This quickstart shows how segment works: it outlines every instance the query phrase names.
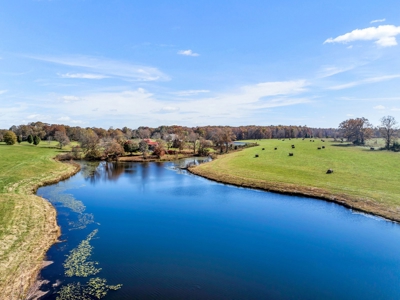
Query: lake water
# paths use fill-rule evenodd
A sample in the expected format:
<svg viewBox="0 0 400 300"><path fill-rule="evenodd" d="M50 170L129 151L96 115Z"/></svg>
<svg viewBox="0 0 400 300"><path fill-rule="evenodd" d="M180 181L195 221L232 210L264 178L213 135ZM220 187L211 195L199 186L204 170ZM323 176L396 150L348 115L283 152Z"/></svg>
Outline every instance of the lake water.
<svg viewBox="0 0 400 300"><path fill-rule="evenodd" d="M97 168L93 165L87 165L75 176L59 184L38 189L38 194L51 200L58 210L58 219L62 229L61 243L54 245L48 252L48 259L55 262L40 273L42 277L51 282L43 288L52 290L44 299L55 299L57 290L71 282L87 282L88 278L65 278L63 265L66 255L94 230L98 228L98 234L90 241L93 246L92 258L102 270L96 277L106 278L109 284L124 284L120 290L108 292L106 299L400 299L400 226L385 220L354 212L335 204L309 198L288 196L219 184L190 174L178 168L174 162L161 163L101 163ZM81 201L86 207L85 213L93 215L94 222L81 229L70 230L76 226L77 215L57 198L60 194L64 198L74 198ZM62 285L52 287L56 282Z"/></svg>

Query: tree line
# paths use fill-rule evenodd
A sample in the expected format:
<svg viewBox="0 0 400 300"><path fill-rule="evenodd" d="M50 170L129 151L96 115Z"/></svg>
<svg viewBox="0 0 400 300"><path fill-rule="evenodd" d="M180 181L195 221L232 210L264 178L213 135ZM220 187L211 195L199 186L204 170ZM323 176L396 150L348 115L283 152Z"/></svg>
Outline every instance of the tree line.
<svg viewBox="0 0 400 300"><path fill-rule="evenodd" d="M325 138L344 139L358 145L364 144L369 139L373 137L381 137L385 139L386 149L397 149L398 145L396 139L398 132L397 121L391 116L382 117L380 126L374 128L366 118L358 118L345 120L339 124L338 128L314 128L306 126L292 126L282 125L260 126L253 125L245 126L204 126L190 127L174 125L170 126L148 127L143 126L133 129L127 127L119 128L111 127L107 129L96 127L89 127L71 126L59 124L51 124L40 122L34 122L22 125L13 125L7 130L0 130L0 140L12 144L18 142L27 141L36 145L42 140L51 141L56 141L61 149L72 141L80 142L80 150L88 157L98 157L101 149L105 150L107 156L117 155L121 152L146 152L147 143L134 142L132 139L142 140L147 139L157 140L160 147L153 150L160 153L171 148L182 148L186 145L190 145L194 153L204 154L205 150L212 145L222 152L227 152L232 141L257 139L306 138Z"/></svg>

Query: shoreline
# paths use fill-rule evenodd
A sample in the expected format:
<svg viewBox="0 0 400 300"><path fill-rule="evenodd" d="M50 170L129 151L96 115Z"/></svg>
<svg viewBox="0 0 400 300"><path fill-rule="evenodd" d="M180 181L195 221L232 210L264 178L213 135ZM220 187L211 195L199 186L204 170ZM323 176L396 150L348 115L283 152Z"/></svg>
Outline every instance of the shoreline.
<svg viewBox="0 0 400 300"><path fill-rule="evenodd" d="M207 171L200 169L199 166L193 166L187 169L190 173L219 183L232 185L237 187L250 188L259 190L287 195L306 197L308 197L338 204L350 209L380 217L392 222L400 223L400 210L396 210L385 205L381 205L377 202L363 198L358 198L343 194L335 194L320 188L312 187L298 186L293 184L272 182L260 180L252 180L228 174L224 174L223 180L220 175L216 173Z"/></svg>
<svg viewBox="0 0 400 300"><path fill-rule="evenodd" d="M28 249L32 249L29 256L13 258L9 263L14 272L7 272L7 278L3 278L2 296L8 299L34 299L36 293L41 286L37 284L39 274L42 268L46 267L46 254L52 245L58 242L61 231L57 221L57 212L54 206L47 200L36 195L37 189L44 186L54 184L71 177L80 171L80 165L74 162L63 163L55 160L58 163L63 164L64 168L58 172L51 171L36 178L29 178L15 183L7 187L7 192L4 197L17 201L19 209L32 209L33 206L41 215L37 216L44 220L41 229L36 226L32 230L34 235L42 237L39 242L36 240L27 240L24 246ZM33 213L32 218L36 217Z"/></svg>

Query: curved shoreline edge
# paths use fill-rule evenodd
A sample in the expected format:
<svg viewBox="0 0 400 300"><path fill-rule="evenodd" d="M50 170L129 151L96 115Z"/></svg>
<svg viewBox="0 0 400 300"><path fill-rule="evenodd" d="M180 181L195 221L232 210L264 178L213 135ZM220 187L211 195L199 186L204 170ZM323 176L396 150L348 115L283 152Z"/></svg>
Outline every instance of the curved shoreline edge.
<svg viewBox="0 0 400 300"><path fill-rule="evenodd" d="M202 169L201 170L201 165L188 168L188 171L193 174L219 183L232 185L238 187L249 188L287 195L307 197L332 202L353 210L377 216L396 223L400 223L400 209L397 209L383 205L375 201L363 198L358 198L343 194L334 194L323 189L314 187L301 186L285 183L262 181L264 180L249 179L229 174L224 174L223 179L219 174Z"/></svg>
<svg viewBox="0 0 400 300"><path fill-rule="evenodd" d="M28 299L33 298L40 287L37 283L38 276L41 269L46 266L45 259L47 251L57 242L61 232L59 225L57 223L57 212L54 206L47 200L36 195L37 189L44 186L54 184L69 178L79 172L81 168L79 164L73 162L63 163L55 160L56 162L65 166L59 172L50 171L38 178L29 178L15 183L7 189L5 196L13 200L17 199L19 208L32 210L31 220L35 218L37 213L41 214L37 217L45 220L41 222L41 227L36 226L32 229L36 237L41 236L40 243L35 239L24 242L24 247L30 250L30 256L22 258L20 257L15 258L16 262L9 261L10 269L7 276L3 281L2 297L6 299ZM35 207L36 211L30 208Z"/></svg>

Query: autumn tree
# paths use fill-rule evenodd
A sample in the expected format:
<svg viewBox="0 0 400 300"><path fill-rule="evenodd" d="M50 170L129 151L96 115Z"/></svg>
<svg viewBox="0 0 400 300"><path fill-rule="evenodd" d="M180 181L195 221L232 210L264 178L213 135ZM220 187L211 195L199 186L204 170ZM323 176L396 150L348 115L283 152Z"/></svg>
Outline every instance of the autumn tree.
<svg viewBox="0 0 400 300"><path fill-rule="evenodd" d="M80 141L81 147L86 154L89 152L97 152L99 145L99 137L93 129L90 128L86 129L81 129L78 138L79 143Z"/></svg>
<svg viewBox="0 0 400 300"><path fill-rule="evenodd" d="M123 148L115 139L108 141L105 145L104 150L104 154L108 157L116 158L124 153L124 149Z"/></svg>
<svg viewBox="0 0 400 300"><path fill-rule="evenodd" d="M173 139L171 135L169 133L165 138L166 143L168 151L172 146L173 144Z"/></svg>
<svg viewBox="0 0 400 300"><path fill-rule="evenodd" d="M209 154L209 148L213 147L212 146L212 142L203 138L200 138L198 149L198 151L199 155L206 156Z"/></svg>
<svg viewBox="0 0 400 300"><path fill-rule="evenodd" d="M343 132L343 136L349 141L355 144L365 144L366 140L371 138L373 133L372 126L368 119L364 118L349 119L340 123L339 127Z"/></svg>
<svg viewBox="0 0 400 300"><path fill-rule="evenodd" d="M17 141L17 137L15 133L11 131L6 131L3 136L3 141L8 145L14 145Z"/></svg>
<svg viewBox="0 0 400 300"><path fill-rule="evenodd" d="M140 140L139 147L139 151L142 152L143 157L144 159L147 155L148 151L148 145L143 139L141 142Z"/></svg>
<svg viewBox="0 0 400 300"><path fill-rule="evenodd" d="M129 152L132 156L132 152L135 152L139 150L139 145L138 143L131 140L128 140L124 142L123 147L125 152Z"/></svg>
<svg viewBox="0 0 400 300"><path fill-rule="evenodd" d="M397 122L394 117L390 116L386 116L382 118L381 119L381 125L379 128L381 135L385 140L385 148L389 150L395 136L396 131L397 129L396 124L397 126Z"/></svg>
<svg viewBox="0 0 400 300"><path fill-rule="evenodd" d="M60 149L62 149L62 148L70 143L70 141L68 137L64 131L56 131L54 135L54 138L59 144Z"/></svg>

